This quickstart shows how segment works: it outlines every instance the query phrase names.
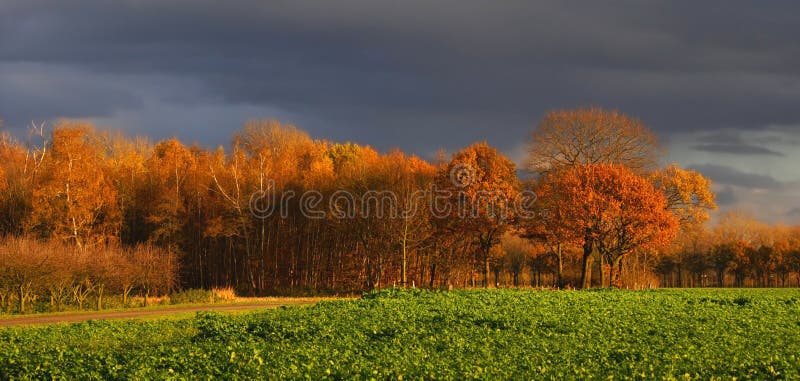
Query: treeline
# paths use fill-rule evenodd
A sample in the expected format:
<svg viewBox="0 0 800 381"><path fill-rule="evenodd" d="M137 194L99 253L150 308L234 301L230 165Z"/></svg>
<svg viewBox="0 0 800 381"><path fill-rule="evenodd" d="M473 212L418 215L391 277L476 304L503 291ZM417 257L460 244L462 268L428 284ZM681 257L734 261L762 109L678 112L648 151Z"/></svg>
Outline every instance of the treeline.
<svg viewBox="0 0 800 381"><path fill-rule="evenodd" d="M662 286L675 287L800 287L800 228L787 226L769 226L758 221L745 213L731 212L723 215L715 226L709 229L698 229L682 236L658 258L654 266L655 273L659 275Z"/></svg>
<svg viewBox="0 0 800 381"><path fill-rule="evenodd" d="M712 228L700 227L695 230L682 230L670 245L655 251L636 251L629 256L621 273L623 287L633 288L670 287L800 287L800 228L793 226L772 226L764 224L744 213L734 211L722 215ZM514 236L504 237L496 270L500 284L511 286L515 284L554 287L558 285L558 263L555 253ZM573 247L565 255L564 276L568 285L581 284L580 251ZM604 279L603 266L606 274L610 272L609 264L595 258L593 284L610 284ZM514 282L514 276L519 277L520 281Z"/></svg>
<svg viewBox="0 0 800 381"><path fill-rule="evenodd" d="M176 261L175 287L189 288L233 287L244 294L352 291L392 286L455 287L499 284L536 285L562 287L677 285L673 279L690 273L682 259L679 272L668 266L667 258L683 258L671 248L688 234L703 230L710 209L715 208L709 181L696 173L673 166L659 167L661 150L654 135L638 121L617 112L593 108L550 112L531 134L528 170L534 180L520 181L514 164L491 146L480 142L448 156L441 154L433 163L396 151L382 154L368 146L315 140L294 127L274 121L251 121L234 135L229 150L188 146L174 139L154 143L97 130L83 122L61 121L49 132L39 128L37 138L23 145L6 135L0 141L0 233L10 242L18 238L63 244L65 256L117 248L130 263L137 263L133 248L144 247ZM0 278L7 289L14 262L3 259ZM738 262L731 261L724 273L741 272ZM143 293L148 287L140 281L132 289ZM746 277L755 277L758 272L747 270ZM110 287L123 290L121 283Z"/></svg>
<svg viewBox="0 0 800 381"><path fill-rule="evenodd" d="M251 196L260 192L300 195L307 191L318 192L326 198L343 189L358 197L374 190L387 190L407 198L433 181L438 168L422 160L397 151L381 155L371 147L314 140L301 130L272 121L253 121L233 138L232 151L208 150L171 139L152 144L144 139L131 139L96 129L82 122L61 121L49 133L42 131L39 143L20 144L6 135L0 142L0 217L0 232L4 236L53 241L85 251L97 247L135 247L144 243L175 255L179 262L179 286L187 288L233 287L247 294L312 290L355 290L397 284L401 264L398 258L406 253L407 278L419 284L447 284L447 277L458 275L469 267L465 258L472 244L464 233L452 231L435 236L423 206L415 219L380 218L376 212L359 219L310 218L299 210L299 197L286 199L281 212L264 217L251 212Z"/></svg>

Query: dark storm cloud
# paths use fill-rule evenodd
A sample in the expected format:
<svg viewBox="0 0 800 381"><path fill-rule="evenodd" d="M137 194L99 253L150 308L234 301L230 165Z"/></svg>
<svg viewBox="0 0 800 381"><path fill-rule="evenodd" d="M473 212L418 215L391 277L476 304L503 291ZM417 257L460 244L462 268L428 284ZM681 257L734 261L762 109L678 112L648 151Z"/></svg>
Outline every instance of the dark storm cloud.
<svg viewBox="0 0 800 381"><path fill-rule="evenodd" d="M768 175L758 174L746 172L733 168L727 166L710 164L698 165L691 166L691 169L699 172L708 177L715 183L749 188L762 189L778 189L785 184Z"/></svg>
<svg viewBox="0 0 800 381"><path fill-rule="evenodd" d="M323 2L253 2L248 6L206 1L140 2L78 2L6 1L0 7L0 62L22 65L35 63L66 67L99 75L156 75L197 81L205 92L170 91L177 96L164 101L181 101L188 105L210 97L223 104L268 105L318 122L303 127L314 133L334 129L335 133L381 146L400 145L404 149L424 151L439 145L452 147L483 138L510 150L548 108L593 104L617 108L632 113L663 133L710 128L760 128L770 124L799 124L800 112L795 104L800 94L800 53L794 37L800 33L795 17L798 6L792 2L749 3L727 2L629 2L612 5L590 2L507 2L501 4L457 1L388 3L367 1ZM122 107L136 107L135 99L93 93L89 90L53 89L53 98L86 93L56 107L47 99L14 100L5 95L0 110L9 120L27 120L27 113L104 115ZM96 89L103 78L87 76L85 88ZM710 146L718 152L731 147Z"/></svg>
<svg viewBox="0 0 800 381"><path fill-rule="evenodd" d="M62 67L37 64L7 64L0 62L0 100L0 117L8 119L13 127L19 127L33 120L64 117L71 118L79 118L91 116L98 117L110 116L115 110L141 107L142 99L138 96L130 93L130 89L125 82L115 78L107 78L100 80L94 75Z"/></svg>

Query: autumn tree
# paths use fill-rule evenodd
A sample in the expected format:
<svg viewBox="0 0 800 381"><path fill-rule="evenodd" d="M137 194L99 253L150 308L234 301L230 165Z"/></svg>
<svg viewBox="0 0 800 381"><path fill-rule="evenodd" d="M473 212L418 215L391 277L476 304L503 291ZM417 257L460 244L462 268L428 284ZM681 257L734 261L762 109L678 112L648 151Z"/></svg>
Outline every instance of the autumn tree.
<svg viewBox="0 0 800 381"><path fill-rule="evenodd" d="M697 226L709 220L709 211L716 210L715 195L711 189L711 180L697 172L680 168L675 163L649 174L649 178L656 188L664 193L667 203L667 209L675 214L682 226L692 225Z"/></svg>
<svg viewBox="0 0 800 381"><path fill-rule="evenodd" d="M403 285L408 286L407 271L408 254L409 250L421 251L422 247L430 243L430 239L434 232L431 220L431 212L428 197L424 197L429 190L435 176L435 167L415 156L406 161L402 179L399 186L400 206L400 214L402 230L400 241L403 253L403 261L401 279Z"/></svg>
<svg viewBox="0 0 800 381"><path fill-rule="evenodd" d="M621 164L638 171L652 168L657 164L662 151L654 134L641 121L616 111L606 110L596 107L552 111L546 114L531 135L529 142L527 164L529 172L544 173L559 168L587 164Z"/></svg>
<svg viewBox="0 0 800 381"><path fill-rule="evenodd" d="M146 220L153 228L150 234L150 241L160 244L177 251L180 247L182 230L186 220L185 185L195 164L195 158L191 151L176 139L170 139L159 143L154 147L152 155L144 163L147 176L147 188L151 192L148 196L150 203L146 206L148 210Z"/></svg>
<svg viewBox="0 0 800 381"><path fill-rule="evenodd" d="M734 210L726 212L721 215L712 230L712 238L715 242L715 246L711 253L717 271L718 281L724 281L724 274L728 269L735 274L735 287L743 284L748 271L747 267L749 259L748 252L752 250L758 238L762 225L749 214Z"/></svg>
<svg viewBox="0 0 800 381"><path fill-rule="evenodd" d="M552 172L582 165L607 164L625 165L639 174L655 168L663 152L655 135L639 120L614 110L607 110L597 107L550 111L539 123L530 136L528 143L527 170L543 178ZM569 243L564 235L559 233L542 235L541 224L531 237L546 240L550 246L559 248ZM588 244L584 249L583 262L583 277L585 281L590 281L594 247ZM591 237L583 237L579 240L585 243L592 243ZM555 228L551 223L545 232Z"/></svg>
<svg viewBox="0 0 800 381"><path fill-rule="evenodd" d="M120 217L116 202L116 192L111 182L106 175L103 143L88 124L63 121L54 130L50 154L45 159L43 172L32 195L32 215L28 225L42 237L52 237L73 243L80 247L116 239L119 232Z"/></svg>
<svg viewBox="0 0 800 381"><path fill-rule="evenodd" d="M319 191L332 182L333 165L327 154L327 143L310 139L308 134L291 125L274 120L253 120L246 123L242 130L235 135L233 141L233 151L228 156L226 166L217 165L212 172L215 192L220 195L229 210L229 221L221 226L236 227L234 235L240 239L248 260L248 274L255 277L250 283L258 288L264 288L268 277L272 287L290 287L299 283L301 278L311 279L313 257L309 254L317 242L303 239L299 236L317 234L321 223L309 219L300 212L300 197L307 190ZM247 210L249 202L256 200L254 216ZM292 250L298 250L303 255L289 255ZM296 227L297 237L288 237ZM302 244L295 244L291 238L297 238ZM214 157L215 162L225 160Z"/></svg>
<svg viewBox="0 0 800 381"><path fill-rule="evenodd" d="M514 287L520 286L520 277L526 264L531 258L535 249L531 243L515 234L506 234L502 239L501 243L503 254L503 263L512 276L512 283Z"/></svg>
<svg viewBox="0 0 800 381"><path fill-rule="evenodd" d="M553 199L551 212L567 230L573 232L573 239L580 240L584 250L584 273L581 286L587 289L590 285L586 259L595 247L611 266L611 283L619 287L619 267L623 258L635 250L664 245L673 237L678 225L677 217L667 211L665 196L643 177L637 175L624 166L611 164L593 164L576 166L547 176L538 191L539 199Z"/></svg>
<svg viewBox="0 0 800 381"><path fill-rule="evenodd" d="M388 174L391 170L390 163L372 148L351 145L342 147L333 146L337 154L346 154L346 157L334 156L333 161L338 167L337 192L331 196L331 205L335 208L330 216L332 223L340 229L347 229L356 241L356 250L363 259L364 266L363 271L366 289L380 287L386 264L387 254L391 252L390 244L393 240L391 219L397 217L399 201L396 194L388 190L391 185Z"/></svg>
<svg viewBox="0 0 800 381"><path fill-rule="evenodd" d="M731 210L725 212L718 216L718 220L712 230L713 238L718 242L731 242L740 241L752 246L759 243L764 226L764 224L757 220L752 214L738 210Z"/></svg>
<svg viewBox="0 0 800 381"><path fill-rule="evenodd" d="M387 180L382 187L396 196L390 200L396 204L385 211L395 215L387 215L387 226L389 238L392 242L391 251L399 251L398 255L390 256L399 260L399 282L404 287L409 284L409 264L412 254L419 254L430 242L433 231L428 193L435 176L436 168L428 163L414 156L407 156L398 150L394 150L383 158L385 165L385 171L382 176Z"/></svg>
<svg viewBox="0 0 800 381"><path fill-rule="evenodd" d="M129 259L132 265L132 269L137 287L141 288L144 299L144 304L148 305L148 299L151 295L166 294L172 291L176 284L177 280L177 262L173 253L150 245L138 245L129 252Z"/></svg>
<svg viewBox="0 0 800 381"><path fill-rule="evenodd" d="M688 224L679 226L679 233L668 246L659 251L659 257L660 269L665 277L664 286L673 286L684 287L688 285L701 284L705 271L713 268L713 261L709 257L712 241L706 228L701 224ZM686 277L685 274L692 274L694 277ZM672 267L667 269L668 263Z"/></svg>
<svg viewBox="0 0 800 381"><path fill-rule="evenodd" d="M718 277L717 283L723 287L725 274L729 272L734 275L734 286L741 287L748 283L757 286L785 286L791 272L800 274L800 231L795 227L788 227L780 225L770 226L759 221L746 212L732 210L722 214L711 231L710 241L714 244L708 254Z"/></svg>
<svg viewBox="0 0 800 381"><path fill-rule="evenodd" d="M713 246L709 252L709 259L716 276L717 287L725 287L725 276L726 272L732 265L737 248L734 243L721 243Z"/></svg>
<svg viewBox="0 0 800 381"><path fill-rule="evenodd" d="M107 173L116 191L116 199L121 218L120 240L122 244L133 245L147 241L153 228L147 221L151 206L149 197L154 197L154 190L148 183L148 169L145 162L153 153L153 146L146 138L129 138L120 134L108 134L108 154L106 160Z"/></svg>
<svg viewBox="0 0 800 381"><path fill-rule="evenodd" d="M104 298L109 291L114 293L121 294L120 280L124 280L125 274L120 273L128 271L126 264L126 259L121 248L111 245L95 246L91 251L88 263L88 267L91 287L91 292L95 295L96 307L100 311L103 307Z"/></svg>
<svg viewBox="0 0 800 381"><path fill-rule="evenodd" d="M456 153L447 166L442 169L437 176L438 189L447 193L449 204L445 207L450 210L448 217L454 229L460 229L472 235L478 244L483 271L484 287L489 287L489 277L491 262L491 249L517 220L519 210L515 207L521 188L516 172L516 167L511 161L486 143L476 143Z"/></svg>
<svg viewBox="0 0 800 381"><path fill-rule="evenodd" d="M564 254L568 246L580 244L581 237L574 232L571 228L562 224L561 217L558 212L560 195L551 193L546 198L538 197L532 206L533 218L524 219L517 222L520 236L543 245L546 249L545 255L551 255L555 261L557 284L559 288L564 287ZM541 176L538 181L527 185L532 189L536 189L535 194L539 196L539 185L545 182L546 176ZM541 264L546 262L546 258L537 257L536 268L542 268Z"/></svg>
<svg viewBox="0 0 800 381"><path fill-rule="evenodd" d="M773 244L773 248L772 267L781 286L786 286L791 273L798 273L800 270L800 231L796 228L784 226L778 226L774 228L775 230L776 238Z"/></svg>
<svg viewBox="0 0 800 381"><path fill-rule="evenodd" d="M742 240L736 240L730 245L731 253L731 269L735 277L735 286L740 287L744 286L746 277L750 270L750 261L752 254L756 249L749 242Z"/></svg>
<svg viewBox="0 0 800 381"><path fill-rule="evenodd" d="M0 136L0 235L14 234L19 236L24 230L24 223L29 217L31 206L31 194L33 187L34 173L38 167L34 161L34 154L38 157L38 153L29 151L9 135L2 132Z"/></svg>
<svg viewBox="0 0 800 381"><path fill-rule="evenodd" d="M3 240L0 244L0 292L1 300L7 303L5 307L9 312L11 308L11 301L14 297L17 302L18 312L25 313L32 299L44 288L49 276L56 271L59 263L59 246L43 244L33 240L13 237Z"/></svg>

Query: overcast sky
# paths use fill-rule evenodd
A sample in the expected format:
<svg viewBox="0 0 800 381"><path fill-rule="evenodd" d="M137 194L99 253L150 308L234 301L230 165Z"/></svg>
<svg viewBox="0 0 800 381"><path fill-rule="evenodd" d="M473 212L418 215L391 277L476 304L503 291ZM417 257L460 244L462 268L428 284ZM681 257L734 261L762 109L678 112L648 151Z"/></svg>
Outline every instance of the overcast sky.
<svg viewBox="0 0 800 381"><path fill-rule="evenodd" d="M800 21L800 4L795 1L614 2L378 1L64 1L0 0L0 115L7 129L19 134L31 120L51 120L62 117L90 118L102 126L156 139L173 136L212 147L228 143L231 134L250 118L274 118L297 125L315 137L369 144L383 151L395 147L429 158L439 147L452 151L478 140L487 140L521 163L526 136L548 109L595 105L614 108L641 119L659 135L671 152L668 159L712 177L723 209L742 208L770 222L800 223Z"/></svg>

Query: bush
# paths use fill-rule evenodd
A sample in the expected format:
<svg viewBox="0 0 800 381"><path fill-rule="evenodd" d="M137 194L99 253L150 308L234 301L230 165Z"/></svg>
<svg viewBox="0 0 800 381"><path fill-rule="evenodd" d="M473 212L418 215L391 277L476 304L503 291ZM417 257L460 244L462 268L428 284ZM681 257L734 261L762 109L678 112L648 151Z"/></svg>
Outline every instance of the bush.
<svg viewBox="0 0 800 381"><path fill-rule="evenodd" d="M202 303L214 303L215 299L212 291L201 289L188 289L177 292L170 294L170 304L179 304Z"/></svg>

